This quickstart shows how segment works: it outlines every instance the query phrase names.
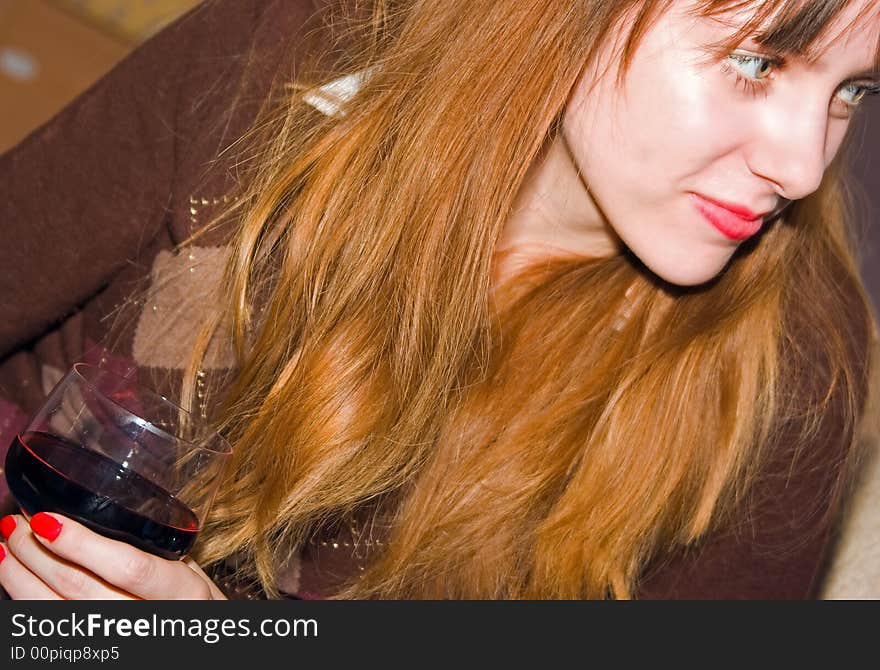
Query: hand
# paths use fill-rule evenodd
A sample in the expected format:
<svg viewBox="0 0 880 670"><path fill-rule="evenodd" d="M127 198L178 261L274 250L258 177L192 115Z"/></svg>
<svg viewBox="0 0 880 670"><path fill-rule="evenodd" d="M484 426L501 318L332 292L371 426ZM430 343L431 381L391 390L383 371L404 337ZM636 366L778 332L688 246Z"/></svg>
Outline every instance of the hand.
<svg viewBox="0 0 880 670"><path fill-rule="evenodd" d="M104 537L65 516L40 512L29 521L19 514L3 517L0 526L7 542L0 545L0 583L12 599L225 599L224 595L195 562L188 558L178 561L167 560L142 551L126 543Z"/></svg>

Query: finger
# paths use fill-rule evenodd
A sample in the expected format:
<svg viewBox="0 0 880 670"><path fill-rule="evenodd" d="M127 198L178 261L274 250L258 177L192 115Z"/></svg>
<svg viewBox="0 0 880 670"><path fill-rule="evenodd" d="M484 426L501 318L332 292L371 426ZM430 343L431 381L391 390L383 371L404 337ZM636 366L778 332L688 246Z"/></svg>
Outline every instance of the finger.
<svg viewBox="0 0 880 670"><path fill-rule="evenodd" d="M185 564L205 581L208 585L211 591L211 597L215 600L227 600L226 596L222 591L195 561L189 557L185 557L181 562Z"/></svg>
<svg viewBox="0 0 880 670"><path fill-rule="evenodd" d="M131 596L108 584L87 569L62 558L47 549L36 539L27 522L22 516L14 515L15 526L7 541L8 548L19 563L36 576L58 595L66 599L87 600L130 599Z"/></svg>
<svg viewBox="0 0 880 670"><path fill-rule="evenodd" d="M76 521L59 514L49 514L41 512L32 516L31 527L38 542L49 551L94 573L109 584L137 597L151 599L212 599L212 593L209 583L181 561L171 561L142 551L124 542L107 538L92 531Z"/></svg>
<svg viewBox="0 0 880 670"><path fill-rule="evenodd" d="M0 543L0 580L0 584L13 600L61 600L60 596L54 592L43 582L18 561L15 555L11 553L6 545Z"/></svg>

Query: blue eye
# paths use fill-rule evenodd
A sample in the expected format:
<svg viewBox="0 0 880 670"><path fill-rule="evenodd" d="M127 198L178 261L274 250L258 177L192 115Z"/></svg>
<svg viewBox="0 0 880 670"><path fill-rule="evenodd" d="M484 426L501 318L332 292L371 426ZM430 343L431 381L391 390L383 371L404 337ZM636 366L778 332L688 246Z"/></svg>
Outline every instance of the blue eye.
<svg viewBox="0 0 880 670"><path fill-rule="evenodd" d="M722 69L735 78L736 84L752 95L756 95L761 92L765 92L770 83L769 78L775 68L781 68L784 62L780 59L763 57L749 54L730 54L722 63Z"/></svg>
<svg viewBox="0 0 880 670"><path fill-rule="evenodd" d="M754 55L731 54L728 58L736 63L740 69L746 72L752 79L760 81L767 78L780 63L776 60Z"/></svg>
<svg viewBox="0 0 880 670"><path fill-rule="evenodd" d="M880 94L880 85L861 84L852 82L842 86L841 91L849 92L853 97L850 99L844 99L845 103L852 106L856 106L860 104L863 98L868 95L876 95Z"/></svg>
<svg viewBox="0 0 880 670"><path fill-rule="evenodd" d="M857 104L866 93L865 89L862 88L854 84L849 84L844 86L841 90L845 92L853 89L857 89L854 95L854 99L844 100L849 104Z"/></svg>

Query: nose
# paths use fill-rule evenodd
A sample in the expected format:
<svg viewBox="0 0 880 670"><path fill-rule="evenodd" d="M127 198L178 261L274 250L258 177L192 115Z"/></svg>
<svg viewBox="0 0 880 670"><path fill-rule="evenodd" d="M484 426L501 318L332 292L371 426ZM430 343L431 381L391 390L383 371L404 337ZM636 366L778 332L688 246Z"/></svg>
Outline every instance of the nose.
<svg viewBox="0 0 880 670"><path fill-rule="evenodd" d="M815 105L807 106L802 102L787 109L770 110L760 118L761 127L754 135L748 164L754 174L773 183L779 195L788 200L797 200L808 196L819 188L826 168L833 155L828 157L828 110Z"/></svg>

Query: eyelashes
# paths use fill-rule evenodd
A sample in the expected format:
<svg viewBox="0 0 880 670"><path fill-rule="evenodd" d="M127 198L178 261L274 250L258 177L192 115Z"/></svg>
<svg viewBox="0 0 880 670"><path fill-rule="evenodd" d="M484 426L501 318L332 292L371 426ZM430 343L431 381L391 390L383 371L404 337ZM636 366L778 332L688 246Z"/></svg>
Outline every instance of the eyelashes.
<svg viewBox="0 0 880 670"><path fill-rule="evenodd" d="M735 79L735 85L754 97L762 94L766 97L775 71L784 69L786 62L784 58L778 57L761 56L749 54L730 54L721 63L721 67L724 72ZM858 89L855 100L848 100L838 97L849 112L859 107L864 96L880 94L880 85L857 82L846 82L841 86L841 90L852 88ZM767 71L767 75L763 77L747 75L741 67L747 67L757 65L758 70Z"/></svg>
<svg viewBox="0 0 880 670"><path fill-rule="evenodd" d="M754 96L763 93L765 98L769 89L770 81L769 75L762 78L746 76L741 69L733 64L743 65L756 62L763 62L769 65L773 70L780 69L784 66L784 60L749 55L731 54L721 62L722 70L727 74L734 77L736 86L741 88L746 92Z"/></svg>

